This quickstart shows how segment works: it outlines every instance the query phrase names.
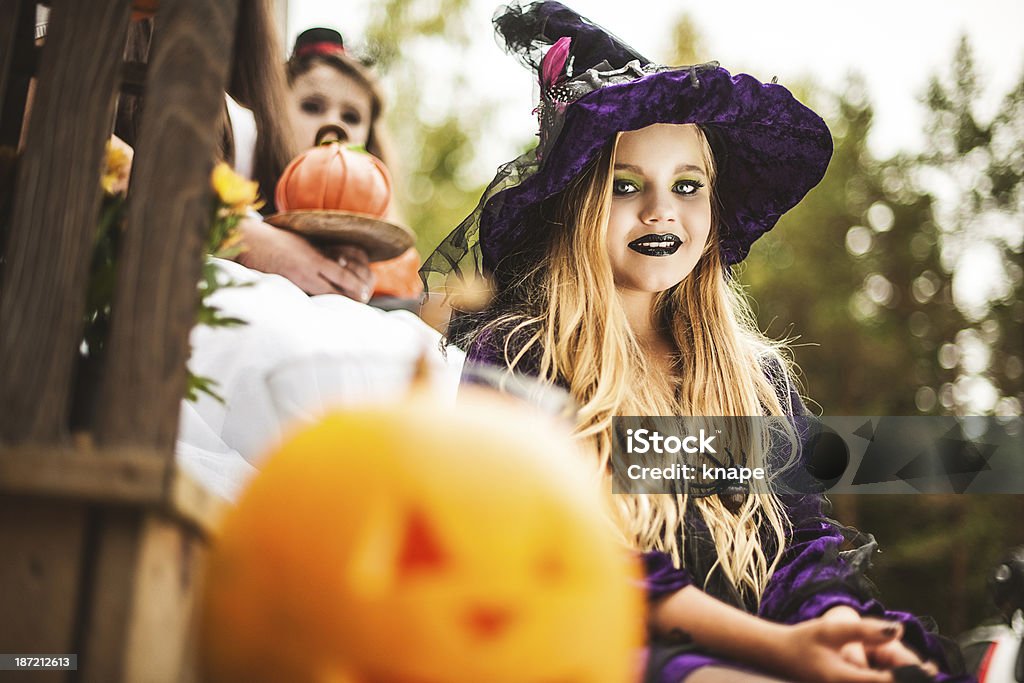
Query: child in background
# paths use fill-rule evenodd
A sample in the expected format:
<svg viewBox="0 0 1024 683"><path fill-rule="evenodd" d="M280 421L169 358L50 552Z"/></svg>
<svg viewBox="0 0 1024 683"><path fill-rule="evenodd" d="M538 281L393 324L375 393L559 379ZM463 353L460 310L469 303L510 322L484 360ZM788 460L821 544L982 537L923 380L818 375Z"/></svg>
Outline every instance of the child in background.
<svg viewBox="0 0 1024 683"><path fill-rule="evenodd" d="M264 215L274 213L273 199L278 178L296 152L289 120L280 113L280 103L287 98L287 82L281 63L282 48L270 0L240 0L236 34L221 134L221 157L231 163L237 172L258 181ZM239 223L243 249L236 260L253 270L283 276L310 295L331 293L342 294L364 303L369 300L374 283L365 252L357 247L347 246L337 254L324 255L300 235L269 225L256 212ZM125 57L129 61L147 62L154 31L159 31L159 13L156 18L133 22L129 31ZM119 99L115 132L130 145L134 146L143 96L123 95Z"/></svg>
<svg viewBox="0 0 1024 683"><path fill-rule="evenodd" d="M291 90L288 110L293 133L300 147L313 146L318 130L325 125L336 124L344 133L343 142L362 147L383 161L394 177L396 169L383 123L383 99L378 83L368 67L347 53L341 34L329 28L311 28L301 33L296 39L292 54L286 65L288 80ZM373 292L375 305L384 297L415 301L423 291L417 272L421 261L414 247L394 259L369 264L377 282Z"/></svg>
<svg viewBox="0 0 1024 683"><path fill-rule="evenodd" d="M568 390L579 406L577 435L593 454L595 467L610 490L614 417L631 415L800 416L805 410L791 383L783 347L763 336L729 270L745 258L751 245L823 178L833 147L826 124L781 86L730 74L714 63L684 67L660 67L563 5L550 1L506 8L494 21L501 39L539 77L541 87L539 147L502 167L474 213L447 238L424 265L426 275L465 278L484 270L494 281L497 295L485 311L453 320L451 341L468 350L468 359L534 375ZM887 611L866 592L859 570L874 547L870 543L841 560L842 532L823 516L821 495L783 494L766 487L721 487L712 495L699 495L685 486L668 495L616 494L609 506L626 542L643 556L649 600L650 649L645 681L664 683L823 681L882 683L898 680L951 680L941 643L911 615ZM764 466L772 436L759 428L737 465ZM789 423L788 461L799 458L799 420Z"/></svg>

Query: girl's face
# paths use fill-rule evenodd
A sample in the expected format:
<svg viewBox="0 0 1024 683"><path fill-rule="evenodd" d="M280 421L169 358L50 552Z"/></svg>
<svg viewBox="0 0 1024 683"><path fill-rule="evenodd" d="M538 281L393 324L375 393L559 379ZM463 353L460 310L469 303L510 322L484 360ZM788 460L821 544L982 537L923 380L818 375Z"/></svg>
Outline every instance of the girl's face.
<svg viewBox="0 0 1024 683"><path fill-rule="evenodd" d="M621 134L614 157L612 195L607 235L607 248L618 290L657 293L673 287L688 276L696 265L708 240L712 222L709 178L704 143L694 125L656 124L642 129Z"/></svg>
<svg viewBox="0 0 1024 683"><path fill-rule="evenodd" d="M356 78L329 65L319 63L293 81L291 93L290 119L297 144L303 148L314 146L317 131L326 124L336 124L346 132L348 143L366 146L372 126L372 101L370 93Z"/></svg>

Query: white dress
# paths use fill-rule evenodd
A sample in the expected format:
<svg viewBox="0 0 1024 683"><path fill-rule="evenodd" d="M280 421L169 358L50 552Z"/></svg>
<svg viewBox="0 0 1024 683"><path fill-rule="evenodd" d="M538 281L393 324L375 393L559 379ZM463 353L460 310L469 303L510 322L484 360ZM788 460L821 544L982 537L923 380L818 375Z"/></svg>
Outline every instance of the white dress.
<svg viewBox="0 0 1024 683"><path fill-rule="evenodd" d="M176 453L179 463L216 494L233 501L264 458L290 428L340 401L356 402L393 398L406 388L409 375L419 359L425 359L439 400L454 401L464 356L457 348L440 351L440 334L407 311L385 312L340 295L310 296L283 277L257 272L234 262L211 258L223 278L245 286L220 288L208 301L225 315L245 321L244 325L229 327L196 326L191 335L192 351L188 366L194 374L213 380L222 402L202 393L197 402L182 401ZM252 114L237 105L229 107L235 132L236 148L252 148L255 129L244 120ZM252 157L242 149L241 159L245 160Z"/></svg>
<svg viewBox="0 0 1024 683"><path fill-rule="evenodd" d="M213 259L222 275L244 286L220 288L209 301L226 315L244 320L247 324L231 327L196 326L191 335L192 351L189 366L193 373L216 381L214 389L223 399L223 403L203 393L195 403L182 401L177 450L179 461L195 476L220 495L231 500L286 431L337 402L394 398L404 388L417 360L425 358L439 399L454 402L465 354L452 347L441 353L439 334L408 311L385 312L340 295L310 296L281 276L260 273L228 260Z"/></svg>

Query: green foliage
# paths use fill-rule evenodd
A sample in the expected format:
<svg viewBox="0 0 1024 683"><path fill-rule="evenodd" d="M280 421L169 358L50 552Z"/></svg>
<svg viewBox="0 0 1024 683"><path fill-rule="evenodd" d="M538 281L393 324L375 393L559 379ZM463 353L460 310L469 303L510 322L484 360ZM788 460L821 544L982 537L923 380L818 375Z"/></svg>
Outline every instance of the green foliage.
<svg viewBox="0 0 1024 683"><path fill-rule="evenodd" d="M439 125L420 127L421 143L415 153L416 165L406 179L408 191L404 195L403 206L417 235L417 247L422 255L430 253L443 237L473 210L485 187L467 186L460 174L470 161L474 148L470 131L454 116L450 116Z"/></svg>
<svg viewBox="0 0 1024 683"><path fill-rule="evenodd" d="M669 51L665 58L658 61L665 64L676 65L700 64L709 61L705 44L702 38L700 29L688 14L682 14L675 22L671 30L670 45Z"/></svg>
<svg viewBox="0 0 1024 683"><path fill-rule="evenodd" d="M367 30L367 40L379 55L379 64L387 71L392 90L396 95L388 111L389 128L394 132L399 151L396 196L402 213L417 236L417 248L421 255L428 255L446 234L473 210L484 188L468 182L464 174L475 153L475 141L484 138L492 110L489 104L473 99L457 73L451 74L455 96L442 113L426 111L423 71L428 66L408 58L409 50L417 48L421 54L465 49L469 38L464 15L471 5L467 0L441 0L428 9L413 0L388 0L376 5Z"/></svg>
<svg viewBox="0 0 1024 683"><path fill-rule="evenodd" d="M438 38L455 45L465 45L468 37L461 19L470 5L469 0L440 0L427 6L414 0L384 0L375 4L366 31L366 42L371 45L378 65L385 70L393 67L404 68L399 59L403 55L402 48L414 39L424 39Z"/></svg>
<svg viewBox="0 0 1024 683"><path fill-rule="evenodd" d="M866 144L873 112L857 79L820 111L836 111L829 121L837 147L825 180L755 246L739 276L756 302L759 324L773 335L798 337L793 349L808 393L828 415L897 415L962 413L971 410L968 382L978 378L993 383L1000 398L995 409L1019 413L1021 396L1021 250L1024 107L1024 80L1007 96L997 116L987 123L976 117L973 106L980 93L968 45L963 41L954 56L951 82L933 79L927 91L929 146L920 154L903 154L887 160L874 159ZM934 616L944 631L954 635L981 620L989 611L984 578L1007 548L1024 542L1019 520L1024 508L1023 496L849 496L836 507L842 521L876 534L882 547L873 575L888 606ZM1000 256L992 267L1005 271L1005 290L978 309L953 295L965 254L983 244L992 245ZM992 357L987 367L976 368L967 357L971 347ZM992 231L993 216L1000 225L1017 225L1016 231Z"/></svg>
<svg viewBox="0 0 1024 683"><path fill-rule="evenodd" d="M980 120L974 109L980 90L970 48L965 38L958 47L949 81L934 77L930 82L926 100L931 112L928 126L929 147L919 160L921 189L934 195L940 208L934 213L941 237L943 263L965 281L976 278L990 286L984 297L965 297L959 303L966 319L950 355L958 373L955 382L944 388L944 399L956 412L973 412L980 408L966 393L990 386L991 399L979 406L985 413L1020 414L1024 396L1024 302L1020 298L1024 275L1024 151L1020 145L1024 131L1024 75L1005 97L997 114L989 121ZM983 266L978 266L978 253L988 256Z"/></svg>
<svg viewBox="0 0 1024 683"><path fill-rule="evenodd" d="M237 226L242 217L241 212L228 209L217 196L213 196L210 226L205 243L205 252L215 257L229 259L237 255L241 248L237 235ZM229 280L218 278L219 271L213 263L207 260L203 264L201 278L197 284L198 302L196 324L211 327L233 327L247 324L243 319L222 315L221 310L209 303L210 299L217 290L226 287L248 286ZM199 399L199 393L204 393L220 402L224 402L223 397L215 390L217 383L210 378L196 375L189 368L187 377L186 399L193 402Z"/></svg>
<svg viewBox="0 0 1024 683"><path fill-rule="evenodd" d="M875 559L872 575L888 608L934 617L944 635L954 636L994 615L995 611L987 594L986 579L1011 547L1024 544L1024 531L1019 523L1024 511L1024 496L904 495L856 496L858 509L855 521L858 527L874 533L883 551Z"/></svg>
<svg viewBox="0 0 1024 683"><path fill-rule="evenodd" d="M764 238L758 242L738 275L756 302L759 324L773 336L795 338L794 354L803 371L806 390L826 414L901 415L917 413L916 392L922 384L936 382L934 352L941 340L957 330L949 296L949 278L937 267L934 228L930 226L930 201L907 189L906 168L901 159L882 164L873 159L866 145L873 113L869 104L858 96L864 85L854 79L832 108L838 113L830 123L835 137L835 153L824 180ZM914 281L925 273L934 275L936 294L923 303L913 297Z"/></svg>
<svg viewBox="0 0 1024 683"><path fill-rule="evenodd" d="M104 193L94 244L87 291L80 374L82 378L93 377L102 365L110 325L112 306L116 290L118 261L125 228L126 194L122 191L112 194ZM238 211L230 210L215 196L211 205L210 226L205 243L205 253L221 258L232 258L239 253L240 247L235 236L241 215ZM214 327L229 327L247 324L243 320L223 315L220 310L209 303L209 299L219 288L245 285L219 279L217 268L208 261L203 264L202 276L197 284L197 313L196 324ZM188 370L186 397L188 401L196 401L202 392L220 401L224 399L215 391L216 381L195 374Z"/></svg>

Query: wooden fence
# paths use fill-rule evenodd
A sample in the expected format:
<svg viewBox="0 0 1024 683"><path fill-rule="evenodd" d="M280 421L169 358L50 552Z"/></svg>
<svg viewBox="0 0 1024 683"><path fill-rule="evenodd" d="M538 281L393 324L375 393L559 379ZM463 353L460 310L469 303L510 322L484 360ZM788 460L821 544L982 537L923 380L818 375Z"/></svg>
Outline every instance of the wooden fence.
<svg viewBox="0 0 1024 683"><path fill-rule="evenodd" d="M9 220L0 233L0 634L0 653L78 654L78 670L0 674L6 681L193 681L192 628L197 582L217 502L176 467L173 455L180 400L185 390L189 331L195 319L203 233L209 227L210 177L232 48L239 0L163 0L148 64L125 64L122 53L133 13L133 0L53 0L45 46L33 46L35 1L0 1L0 144L19 151ZM99 178L121 88L143 88L146 97L128 199L126 227L105 360L98 383L76 382L90 260L101 200ZM71 407L80 401L92 406L88 425L71 430ZM23 126L29 79L36 77L30 112Z"/></svg>

